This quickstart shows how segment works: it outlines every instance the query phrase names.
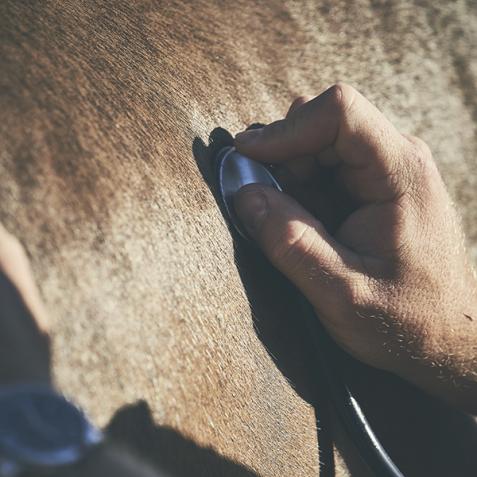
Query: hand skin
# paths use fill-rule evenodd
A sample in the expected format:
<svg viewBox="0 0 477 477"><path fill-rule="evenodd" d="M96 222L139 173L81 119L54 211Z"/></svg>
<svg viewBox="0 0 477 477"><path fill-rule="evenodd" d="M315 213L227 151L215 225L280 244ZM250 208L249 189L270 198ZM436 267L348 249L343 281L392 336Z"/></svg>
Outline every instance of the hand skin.
<svg viewBox="0 0 477 477"><path fill-rule="evenodd" d="M50 356L48 328L48 318L32 276L27 256L19 241L5 230L0 223L0 386L26 382L44 383L53 386L50 369ZM165 477L164 473L159 475L133 457L125 449L118 449L113 443L107 442L98 449L79 466L71 468L58 470L54 475L60 477L102 477L112 475L119 477ZM38 477L38 471L33 474Z"/></svg>
<svg viewBox="0 0 477 477"><path fill-rule="evenodd" d="M47 333L48 321L47 316L31 273L28 260L23 248L15 237L9 234L0 223L0 385L13 384L20 381L30 381L51 383L49 338Z"/></svg>
<svg viewBox="0 0 477 477"><path fill-rule="evenodd" d="M337 84L312 100L300 98L293 104L286 118L259 129L239 133L234 140L237 150L253 159L277 165L282 181L294 197L257 184L243 187L234 198L238 215L271 262L301 290L314 307L319 317L337 343L354 357L370 365L392 372L469 413L477 414L477 281L466 254L459 220L428 148L422 140L399 133L387 119L357 91L345 84Z"/></svg>

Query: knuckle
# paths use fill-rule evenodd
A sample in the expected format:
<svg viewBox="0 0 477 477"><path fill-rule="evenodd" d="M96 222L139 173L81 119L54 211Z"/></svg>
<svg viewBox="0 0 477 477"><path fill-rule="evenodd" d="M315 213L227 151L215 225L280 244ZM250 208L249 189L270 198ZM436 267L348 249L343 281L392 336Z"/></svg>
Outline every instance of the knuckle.
<svg viewBox="0 0 477 477"><path fill-rule="evenodd" d="M289 112L292 113L301 106L309 101L310 101L311 97L306 96L302 95L295 98L291 104L290 109L289 107Z"/></svg>
<svg viewBox="0 0 477 477"><path fill-rule="evenodd" d="M281 236L275 242L270 251L270 257L274 262L279 263L290 272L298 268L303 261L305 256L309 253L313 246L314 242L313 234L310 226L303 223L295 223L291 222L287 226Z"/></svg>
<svg viewBox="0 0 477 477"><path fill-rule="evenodd" d="M281 137L286 134L288 134L289 129L293 126L294 121L292 117L285 120L281 120L275 121L271 123L264 128L264 136L270 138Z"/></svg>
<svg viewBox="0 0 477 477"><path fill-rule="evenodd" d="M353 87L343 82L338 82L329 89L329 93L333 104L336 109L342 114L346 113L346 112L350 107L353 103L356 96L357 92Z"/></svg>
<svg viewBox="0 0 477 477"><path fill-rule="evenodd" d="M417 137L409 135L405 135L406 141L406 146L403 152L406 159L401 163L405 168L408 187L406 192L417 201L416 205L421 208L420 198L428 197L428 193L434 189L435 184L440 182L437 167L433 159L432 153L428 145L421 139Z"/></svg>
<svg viewBox="0 0 477 477"><path fill-rule="evenodd" d="M433 159L432 153L428 145L422 140L416 137L412 137L411 141L412 143L412 159L410 167L414 172L414 186L418 188L425 184L433 184L435 181L438 175L437 167Z"/></svg>
<svg viewBox="0 0 477 477"><path fill-rule="evenodd" d="M428 161L432 160L432 153L429 147L425 141L418 137L410 135L411 136L407 136L408 140L410 141L413 146L415 153L420 159L424 161Z"/></svg>
<svg viewBox="0 0 477 477"><path fill-rule="evenodd" d="M362 275L356 275L350 277L343 286L343 298L348 305L353 309L357 310L368 307L375 302L375 298L376 294L366 277Z"/></svg>
<svg viewBox="0 0 477 477"><path fill-rule="evenodd" d="M312 280L330 284L334 283L336 287L341 287L341 282L346 279L347 273L347 269L338 255L333 252L332 248L328 247L323 247L322 240L318 232L313 226L303 223L290 223L284 232L269 250L270 259L289 275L299 278Z"/></svg>

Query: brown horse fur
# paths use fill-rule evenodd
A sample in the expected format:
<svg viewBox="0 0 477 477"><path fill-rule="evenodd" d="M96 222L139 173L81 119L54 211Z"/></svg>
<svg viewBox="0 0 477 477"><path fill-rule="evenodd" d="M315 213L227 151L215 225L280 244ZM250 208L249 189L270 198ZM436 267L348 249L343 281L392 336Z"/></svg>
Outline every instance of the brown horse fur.
<svg viewBox="0 0 477 477"><path fill-rule="evenodd" d="M311 362L313 356L286 284L253 252L235 244L213 195L212 151L231 140L222 127L234 133L252 123L279 119L297 94L317 94L339 79L353 84L378 105L403 132L419 135L428 142L461 213L474 261L477 257L476 66L477 9L474 1L287 1L251 2L243 0L216 2L67 0L38 2L9 0L0 4L0 221L24 242L52 318L56 381L119 440L174 476L317 476L320 444L322 475L370 475L336 421L325 402L325 390ZM363 384L362 397L385 444L408 475L475 475L475 431L465 418L392 379L359 367L355 374ZM334 471L330 465L331 435L335 443ZM314 407L319 424L318 440Z"/></svg>

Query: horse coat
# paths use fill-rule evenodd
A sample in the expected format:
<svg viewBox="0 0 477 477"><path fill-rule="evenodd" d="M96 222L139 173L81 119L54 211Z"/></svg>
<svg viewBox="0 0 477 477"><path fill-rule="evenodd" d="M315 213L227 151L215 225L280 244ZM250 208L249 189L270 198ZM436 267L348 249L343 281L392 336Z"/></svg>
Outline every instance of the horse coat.
<svg viewBox="0 0 477 477"><path fill-rule="evenodd" d="M62 390L73 397L117 439L174 476L261 476L370 475L324 399L326 392L311 362L312 351L283 281L262 259L235 243L214 197L211 158L217 147L230 143L230 135L253 123L280 119L297 94L317 94L340 79L353 85L379 106L401 131L421 136L430 146L461 215L474 262L477 258L476 63L477 13L474 1L284 1L254 2L104 1L20 2L12 0L0 4L0 221L26 245L43 297L52 315L55 375ZM377 372L359 367L354 374L361 391L363 402L385 445L407 475L475 475L475 431L470 421L400 382Z"/></svg>

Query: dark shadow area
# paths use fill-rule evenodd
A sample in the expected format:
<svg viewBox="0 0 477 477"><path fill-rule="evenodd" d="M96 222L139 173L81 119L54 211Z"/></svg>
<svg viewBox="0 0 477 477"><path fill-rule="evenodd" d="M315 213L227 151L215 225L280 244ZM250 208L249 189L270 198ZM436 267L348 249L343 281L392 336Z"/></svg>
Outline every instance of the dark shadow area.
<svg viewBox="0 0 477 477"><path fill-rule="evenodd" d="M129 448L138 456L153 465L157 469L172 477L260 477L255 472L220 455L211 448L201 447L171 428L156 425L151 414L148 404L142 400L132 405L124 407L116 413L106 430L112 440Z"/></svg>
<svg viewBox="0 0 477 477"><path fill-rule="evenodd" d="M193 151L198 167L215 198L234 239L235 261L253 313L255 329L274 361L303 399L311 403L313 391L310 387L309 376L303 371L305 361L309 362L311 347L307 345L308 341L304 328L297 326L295 321L297 310L292 304L295 297L295 291L290 285L288 281L273 268L263 255L254 245L247 242L241 238L230 224L221 199L217 194L215 157L220 149L233 143L232 136L222 128L217 128L212 131L208 147L198 138L194 140Z"/></svg>
<svg viewBox="0 0 477 477"><path fill-rule="evenodd" d="M31 311L26 304L21 294L10 278L0 269L0 322L2 326L0 337L0 381L3 385L26 381L31 382L51 382L51 354L49 338L42 333Z"/></svg>
<svg viewBox="0 0 477 477"><path fill-rule="evenodd" d="M302 398L314 406L317 422L318 439L320 444L317 450L321 465L320 476L334 476L334 467L332 441L329 431L329 417L328 400L325 387L319 385L319 380L312 376L316 368L310 364L316 362L316 355L305 327L300 324L300 317L295 304L296 298L296 291L282 275L277 272L254 245L247 242L241 238L230 224L221 199L217 194L216 161L217 154L222 148L233 144L233 138L225 129L217 128L211 132L208 146L199 137L193 141L193 154L200 171L216 200L233 237L235 261L252 310L255 330L276 365ZM256 124L249 128L259 127L262 125Z"/></svg>
<svg viewBox="0 0 477 477"><path fill-rule="evenodd" d="M354 360L349 359L345 369L345 378L350 384L370 423L384 447L403 472L406 477L423 476L450 476L469 477L477 475L477 424L475 419L424 393L412 385L393 375L364 365Z"/></svg>

